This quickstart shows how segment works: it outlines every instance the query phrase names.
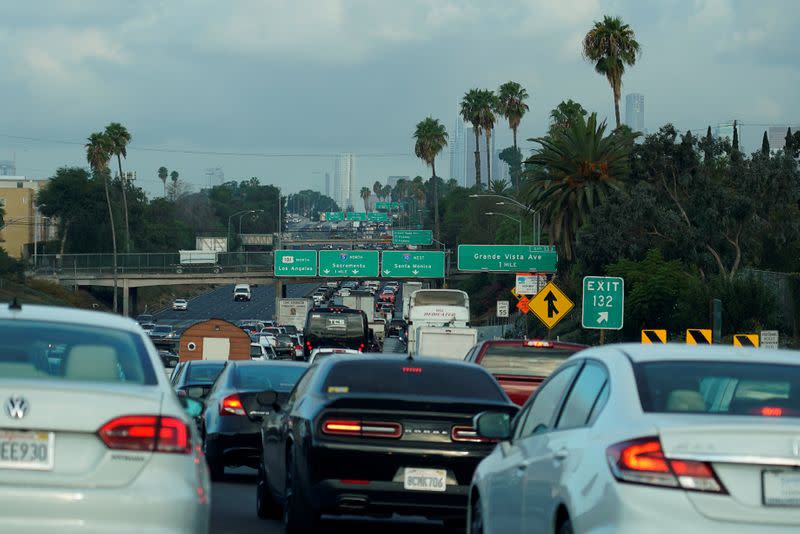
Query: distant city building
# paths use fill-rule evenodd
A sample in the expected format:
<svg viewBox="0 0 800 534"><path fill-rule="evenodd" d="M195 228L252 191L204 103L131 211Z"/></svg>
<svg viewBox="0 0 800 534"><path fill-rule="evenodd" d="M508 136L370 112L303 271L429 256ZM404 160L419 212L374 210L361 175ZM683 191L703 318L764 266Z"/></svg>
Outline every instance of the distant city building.
<svg viewBox="0 0 800 534"><path fill-rule="evenodd" d="M407 181L411 178L408 176L388 176L385 183L393 188L397 185L398 180L402 179Z"/></svg>
<svg viewBox="0 0 800 534"><path fill-rule="evenodd" d="M465 179L463 183L464 187L469 187L474 186L476 181L475 159L475 137L472 126L465 127L465 149L463 158L465 169ZM487 157L485 134L482 131L479 137L479 153L481 169L481 183L483 188L487 187L488 168L492 165L492 180L495 176L495 172L494 157ZM496 153L495 147L496 135L492 135L490 142L491 155Z"/></svg>
<svg viewBox="0 0 800 534"><path fill-rule="evenodd" d="M719 124L714 127L712 131L714 137L718 139L723 139L727 138L731 142L733 138L733 121L729 121L731 122ZM739 137L741 140L741 131ZM737 127L738 130L738 124Z"/></svg>
<svg viewBox="0 0 800 534"><path fill-rule="evenodd" d="M459 185L466 186L466 177L465 140L466 128L463 119L459 116L457 116L453 130L448 141L450 154L450 174L449 178L455 179Z"/></svg>
<svg viewBox="0 0 800 534"><path fill-rule="evenodd" d="M224 170L220 167L215 167L213 168L206 168L205 171L206 182L209 188L212 188L221 185L225 182Z"/></svg>
<svg viewBox="0 0 800 534"><path fill-rule="evenodd" d="M0 176L16 176L16 166L14 160L0 160Z"/></svg>
<svg viewBox="0 0 800 534"><path fill-rule="evenodd" d="M360 198L357 189L355 177L355 155L351 153L342 153L337 156L336 168L334 176L333 191L334 195L333 197L340 209L345 210L355 207L355 200Z"/></svg>
<svg viewBox="0 0 800 534"><path fill-rule="evenodd" d="M330 173L326 172L325 175L325 196L331 197L331 180Z"/></svg>
<svg viewBox="0 0 800 534"><path fill-rule="evenodd" d="M511 180L510 172L510 168L508 164L500 158L500 154L503 150L495 150L494 156L493 167L493 171L492 180L505 180L510 185L512 185Z"/></svg>
<svg viewBox="0 0 800 534"><path fill-rule="evenodd" d="M637 93L631 93L626 96L625 119L624 123L635 131L645 133L644 120L644 95Z"/></svg>
<svg viewBox="0 0 800 534"><path fill-rule="evenodd" d="M784 126L777 126L769 127L767 131L768 133L768 139L771 152L776 152L784 149L787 130L791 127L793 133L797 132L800 128L800 125L789 126L791 125L786 125Z"/></svg>

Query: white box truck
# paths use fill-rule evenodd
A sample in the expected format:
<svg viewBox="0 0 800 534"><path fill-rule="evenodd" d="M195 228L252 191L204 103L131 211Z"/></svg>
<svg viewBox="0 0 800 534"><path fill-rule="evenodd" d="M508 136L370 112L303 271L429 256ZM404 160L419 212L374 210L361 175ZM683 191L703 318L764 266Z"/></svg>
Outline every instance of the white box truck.
<svg viewBox="0 0 800 534"><path fill-rule="evenodd" d="M305 326L306 319L308 312L312 306L312 300L305 298L283 298L279 300L277 315L276 319L279 325L294 325L298 330L298 332L302 332Z"/></svg>
<svg viewBox="0 0 800 534"><path fill-rule="evenodd" d="M476 329L464 327L428 327L422 326L416 328L415 336L417 348L415 355L455 360L463 360L470 349L477 343L478 333Z"/></svg>
<svg viewBox="0 0 800 534"><path fill-rule="evenodd" d="M375 298L371 293L364 291L352 291L349 295L341 297L342 305L349 308L361 310L366 314L369 328L372 332L375 340L382 348L385 334L385 321L376 320L375 313Z"/></svg>
<svg viewBox="0 0 800 534"><path fill-rule="evenodd" d="M218 263L218 252L214 251L196 250L179 250L179 263L175 268L178 274L182 273L186 270L197 268L201 269L206 268L216 273L222 270Z"/></svg>
<svg viewBox="0 0 800 534"><path fill-rule="evenodd" d="M412 355L417 353L416 346L416 340L417 330L421 327L448 328L465 328L469 327L470 312L469 307L469 297L464 291L448 289L421 289L412 293L409 300L408 321L408 339L407 344L408 354Z"/></svg>

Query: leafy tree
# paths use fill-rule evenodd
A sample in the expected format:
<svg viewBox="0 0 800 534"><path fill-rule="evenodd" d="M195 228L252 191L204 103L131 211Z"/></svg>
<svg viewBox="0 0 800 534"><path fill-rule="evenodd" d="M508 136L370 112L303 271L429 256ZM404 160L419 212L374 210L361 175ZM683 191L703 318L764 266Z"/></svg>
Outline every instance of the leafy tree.
<svg viewBox="0 0 800 534"><path fill-rule="evenodd" d="M362 198L364 203L365 211L369 211L369 199L372 193L372 191L367 187L362 187L360 193L361 198Z"/></svg>
<svg viewBox="0 0 800 534"><path fill-rule="evenodd" d="M791 130L791 127L788 127L785 139L784 153L790 157L797 157L797 152L800 146L795 146L794 137Z"/></svg>
<svg viewBox="0 0 800 534"><path fill-rule="evenodd" d="M0 204L0 229L5 226L4 220L5 214L5 209L4 205Z"/></svg>
<svg viewBox="0 0 800 534"><path fill-rule="evenodd" d="M512 193L510 186L509 188L509 183L505 180L494 180L490 189L489 189L493 194L502 195L508 195Z"/></svg>
<svg viewBox="0 0 800 534"><path fill-rule="evenodd" d="M112 122L105 128L105 135L108 139L111 146L111 154L117 158L119 174L121 185L125 223L125 248L126 252L130 252L130 246L131 242L127 196L128 182L123 172L120 158L127 157L127 147L130 143L132 138L127 129L120 123Z"/></svg>
<svg viewBox="0 0 800 534"><path fill-rule="evenodd" d="M509 127L512 131L513 139L513 148L518 152L517 135L517 130L524 114L529 110L529 106L525 102L529 95L525 89L518 82L509 81L502 85L498 90L498 112L508 120ZM519 183L516 177L512 176L515 189L519 190Z"/></svg>
<svg viewBox="0 0 800 534"><path fill-rule="evenodd" d="M550 112L550 120L549 135L553 136L555 129L564 129L569 128L573 121L579 117L585 117L588 113L581 104L570 99L566 101L563 101L555 108Z"/></svg>
<svg viewBox="0 0 800 534"><path fill-rule="evenodd" d="M742 158L739 146L739 137L738 132L737 121L734 121L733 128L733 134L731 146L731 160L734 162L741 162Z"/></svg>
<svg viewBox="0 0 800 534"><path fill-rule="evenodd" d="M491 148L491 137L494 127L496 119L496 111L498 107L498 101L496 96L493 91L487 90L481 90L478 102L478 112L481 123L481 127L485 134L487 158L487 187L491 187L492 178L491 177L491 166L493 155Z"/></svg>
<svg viewBox="0 0 800 534"><path fill-rule="evenodd" d="M763 138L762 136L762 141L761 154L764 156L769 156L770 152L770 148L768 136L767 131L764 131Z"/></svg>
<svg viewBox="0 0 800 534"><path fill-rule="evenodd" d="M170 177L173 183L173 184L177 183L179 178L179 175L178 171L173 170L170 174Z"/></svg>
<svg viewBox="0 0 800 534"><path fill-rule="evenodd" d="M512 147L508 147L499 152L499 159L504 162L509 166L509 172L514 188L518 191L520 186L522 169L522 159L523 161L522 153L518 148Z"/></svg>
<svg viewBox="0 0 800 534"><path fill-rule="evenodd" d="M387 200L391 198L392 186L388 184L382 186L381 193L384 200Z"/></svg>
<svg viewBox="0 0 800 534"><path fill-rule="evenodd" d="M479 142L483 122L482 109L482 91L479 89L470 89L463 97L460 106L460 114L465 122L469 122L472 126L475 137L475 150L474 155L475 159L476 181L476 186L480 191L481 187L481 172Z"/></svg>
<svg viewBox="0 0 800 534"><path fill-rule="evenodd" d="M166 181L168 177L168 169L163 166L158 168L158 174L159 180L160 178L163 183L164 187L164 196L168 195L167 194L166 187Z"/></svg>
<svg viewBox="0 0 800 534"><path fill-rule="evenodd" d="M116 314L117 308L117 289L118 285L117 276L117 251L116 234L114 218L108 184L108 163L114 149L111 140L103 133L93 133L87 140L86 147L87 160L94 173L103 180L111 230L113 251L113 282L114 286L113 297L113 309Z"/></svg>
<svg viewBox="0 0 800 534"><path fill-rule="evenodd" d="M641 48L635 37L634 30L619 17L605 16L602 22L595 22L594 26L585 36L583 42L583 54L586 59L594 63L596 72L606 77L612 89L613 94L616 123L617 128L621 125L619 106L619 102L621 95L622 77L626 66L633 66L641 52Z"/></svg>
<svg viewBox="0 0 800 534"><path fill-rule="evenodd" d="M439 201L438 190L438 181L435 169L435 159L447 145L448 135L444 126L438 120L431 117L428 117L417 124L413 136L415 140L415 155L426 163L432 170L433 193L434 221L434 232L436 241L440 241Z"/></svg>
<svg viewBox="0 0 800 534"><path fill-rule="evenodd" d="M568 263L573 260L576 234L594 207L605 202L610 192L620 188L627 177L629 168L629 150L626 140L616 135L605 136L606 122L598 123L594 112L586 122L582 116L577 116L568 129L556 131L554 136L538 137L530 140L541 145L541 149L525 162L535 166L529 175L526 199L532 210L541 210L545 218L551 244L558 243Z"/></svg>

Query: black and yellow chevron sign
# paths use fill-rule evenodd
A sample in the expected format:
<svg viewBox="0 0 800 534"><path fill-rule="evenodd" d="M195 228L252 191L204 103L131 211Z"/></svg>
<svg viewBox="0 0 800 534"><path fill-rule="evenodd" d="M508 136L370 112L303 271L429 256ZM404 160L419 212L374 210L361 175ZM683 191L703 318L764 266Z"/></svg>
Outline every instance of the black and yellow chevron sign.
<svg viewBox="0 0 800 534"><path fill-rule="evenodd" d="M643 329L641 332L641 340L642 344L663 344L667 342L667 331L663 329Z"/></svg>
<svg viewBox="0 0 800 534"><path fill-rule="evenodd" d="M759 334L735 334L733 338L733 345L737 347L759 347Z"/></svg>
<svg viewBox="0 0 800 534"><path fill-rule="evenodd" d="M712 329L686 329L686 343L692 345L712 345Z"/></svg>

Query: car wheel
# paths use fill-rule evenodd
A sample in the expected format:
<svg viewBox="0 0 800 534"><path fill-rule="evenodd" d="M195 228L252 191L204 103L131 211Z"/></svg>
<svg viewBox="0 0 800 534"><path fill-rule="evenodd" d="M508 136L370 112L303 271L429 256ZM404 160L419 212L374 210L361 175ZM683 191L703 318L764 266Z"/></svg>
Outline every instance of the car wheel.
<svg viewBox="0 0 800 534"><path fill-rule="evenodd" d="M316 532L320 522L320 515L314 509L308 497L298 474L298 468L294 452L290 451L287 456L286 467L285 500L283 508L283 521L285 529L288 534L311 532Z"/></svg>
<svg viewBox="0 0 800 534"><path fill-rule="evenodd" d="M469 534L483 534L484 530L483 524L482 509L479 498L476 496L473 500L470 512Z"/></svg>
<svg viewBox="0 0 800 534"><path fill-rule="evenodd" d="M558 532L558 534L574 534L574 532L572 524L570 520L571 519L566 519L562 524Z"/></svg>
<svg viewBox="0 0 800 534"><path fill-rule="evenodd" d="M257 516L262 519L276 519L281 517L281 508L272 495L268 486L266 473L263 465L259 461L256 492L256 506Z"/></svg>
<svg viewBox="0 0 800 534"><path fill-rule="evenodd" d="M203 445L204 452L209 471L210 479L215 482L222 480L224 476L224 465L209 448L207 438Z"/></svg>

